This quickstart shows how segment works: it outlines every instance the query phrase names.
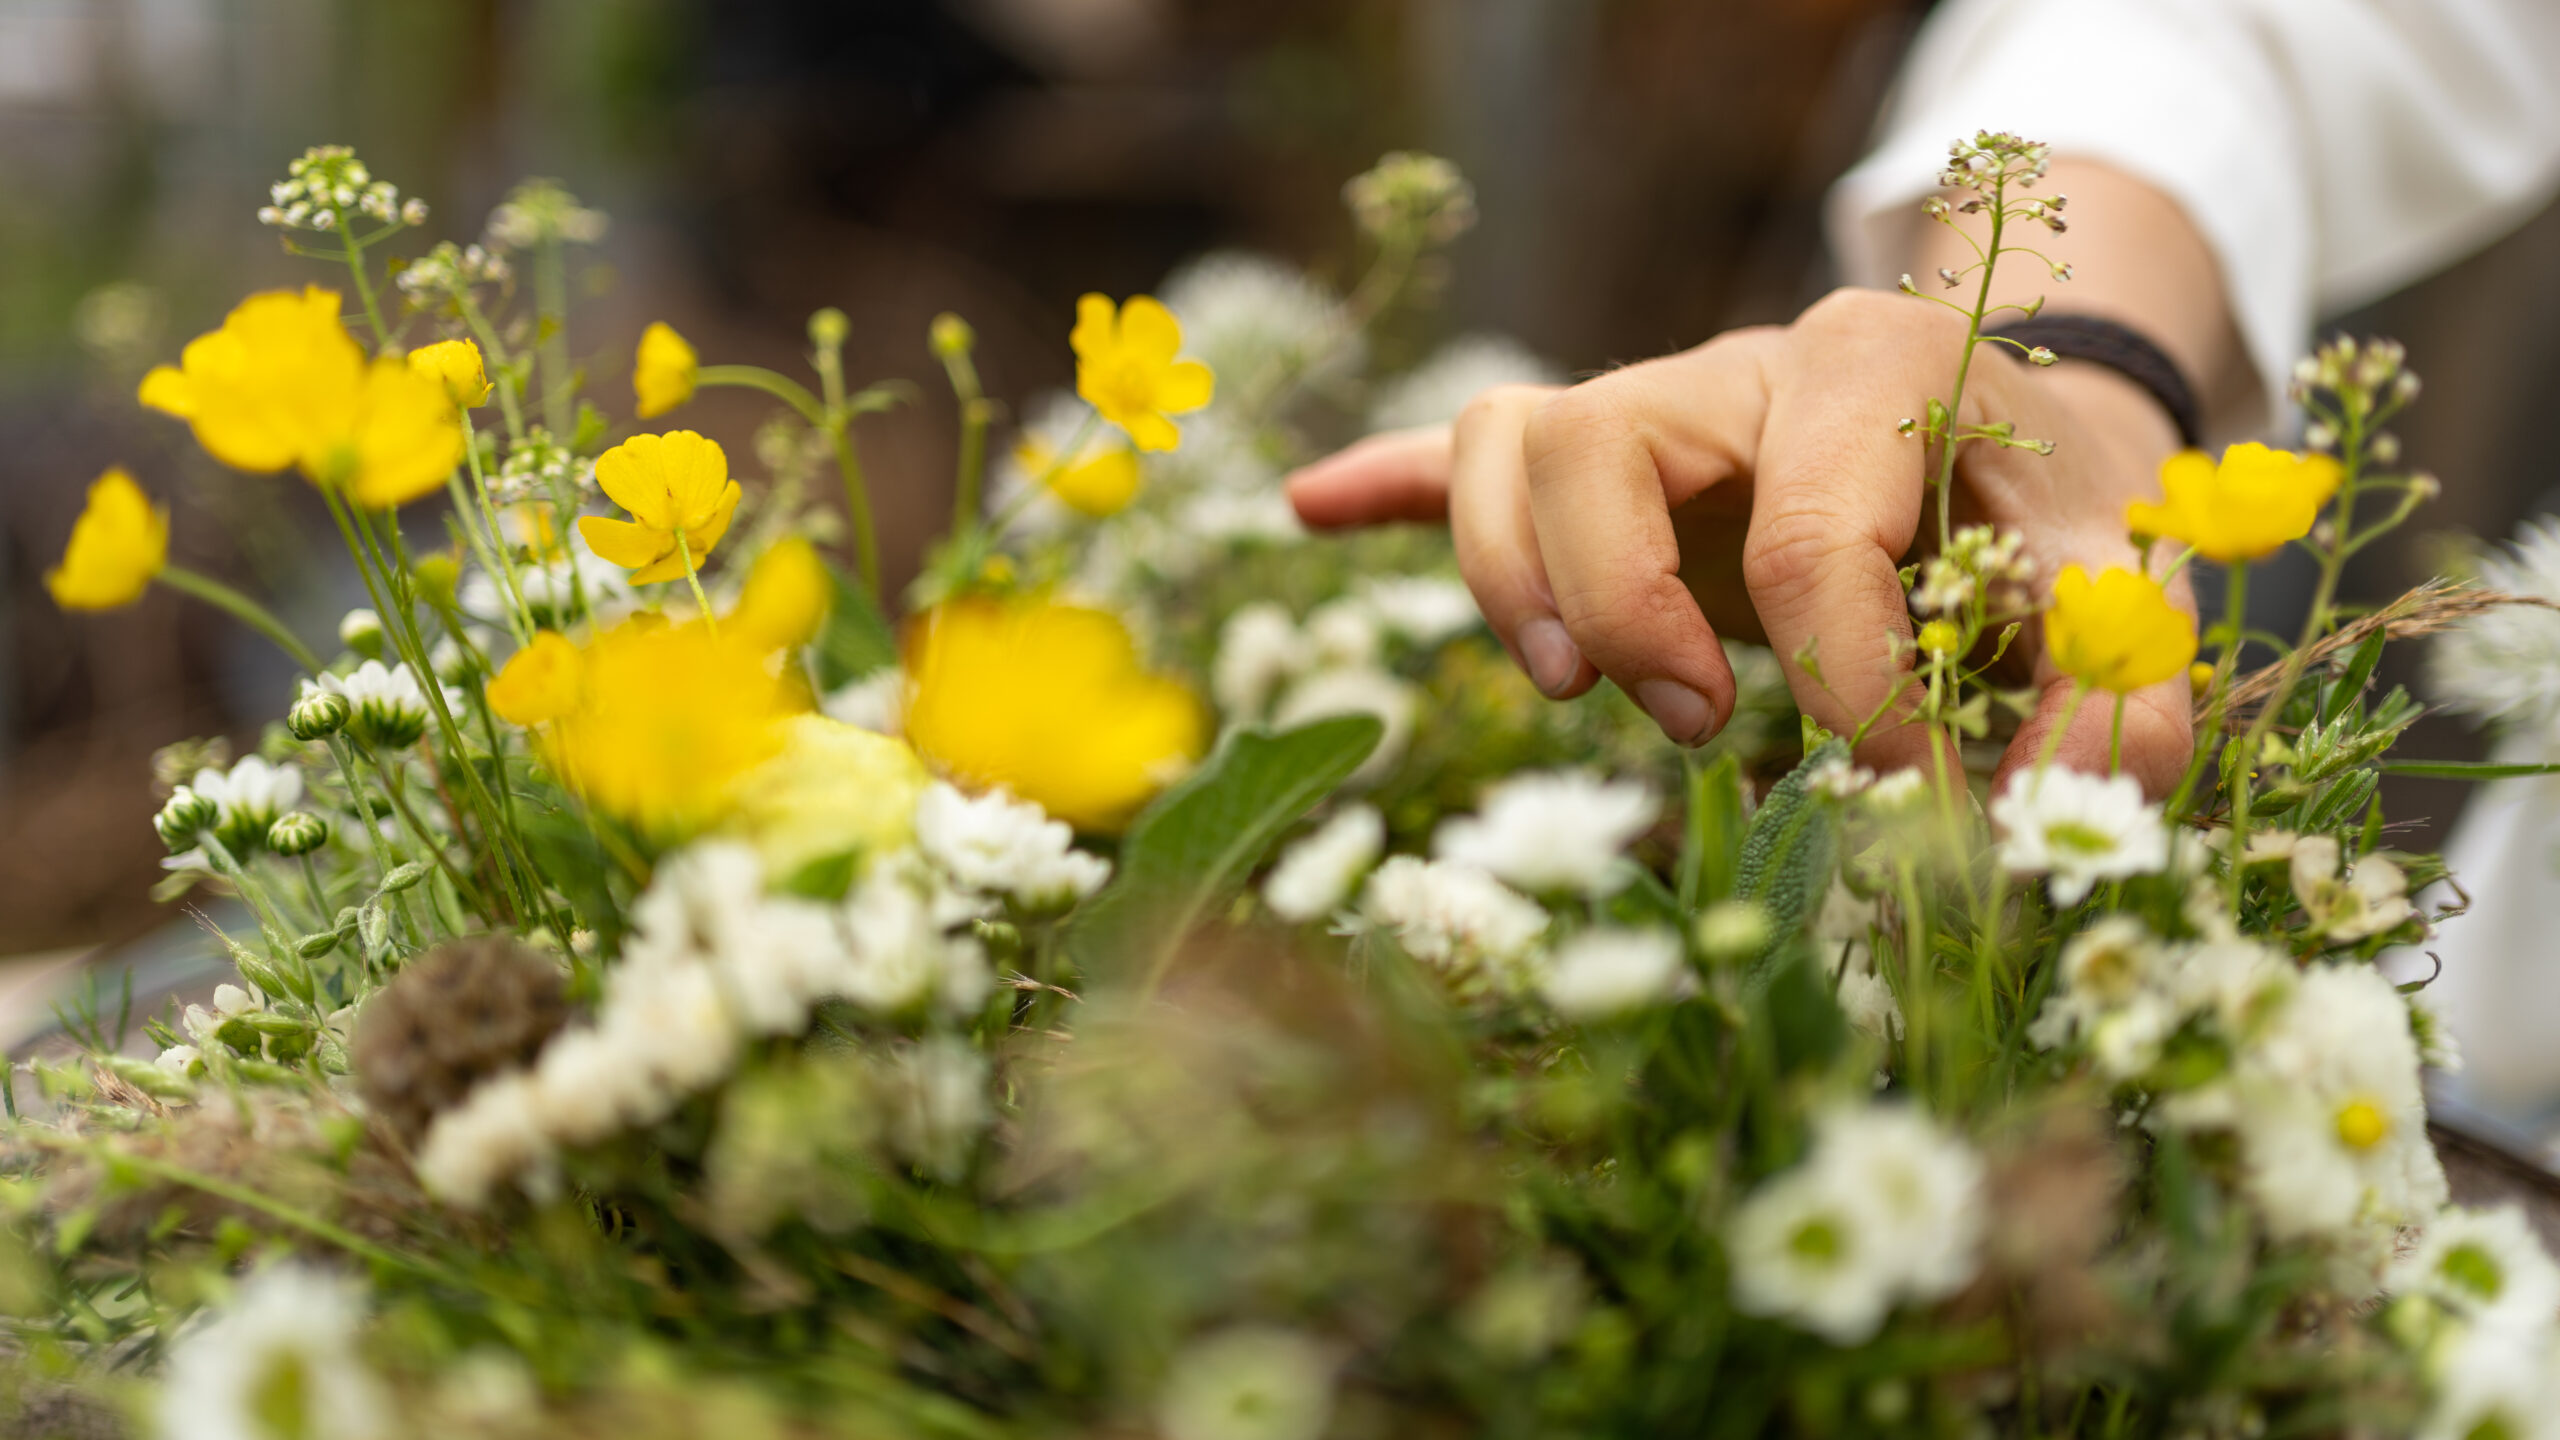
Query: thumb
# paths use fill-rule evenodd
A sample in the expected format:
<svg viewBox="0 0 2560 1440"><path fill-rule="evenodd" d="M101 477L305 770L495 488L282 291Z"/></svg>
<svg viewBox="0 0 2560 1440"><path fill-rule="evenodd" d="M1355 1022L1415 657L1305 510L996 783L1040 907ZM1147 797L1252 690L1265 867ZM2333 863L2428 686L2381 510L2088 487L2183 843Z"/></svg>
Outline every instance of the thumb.
<svg viewBox="0 0 2560 1440"><path fill-rule="evenodd" d="M2035 765L2051 742L2055 763L2090 774L2108 774L2111 750L2117 750L2118 712L2121 705L2120 769L2138 779L2148 797L2163 798L2177 786L2193 750L2190 685L2184 674L2120 698L2107 690L2091 689L2073 706L2074 681L2055 677L2043 686L2035 711L2013 738L1993 776L1993 793L1999 793L2015 770ZM2069 712L2069 729L2056 740L2053 733Z"/></svg>

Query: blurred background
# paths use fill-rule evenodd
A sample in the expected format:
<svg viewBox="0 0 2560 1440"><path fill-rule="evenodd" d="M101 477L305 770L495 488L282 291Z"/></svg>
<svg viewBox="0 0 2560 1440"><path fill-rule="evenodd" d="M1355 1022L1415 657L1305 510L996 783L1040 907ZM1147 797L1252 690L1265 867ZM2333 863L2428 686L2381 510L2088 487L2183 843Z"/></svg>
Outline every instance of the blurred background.
<svg viewBox="0 0 2560 1440"><path fill-rule="evenodd" d="M0 956L118 941L162 923L150 753L192 735L249 742L289 695L291 672L252 635L164 591L116 614L63 616L42 590L90 478L117 462L175 507L175 557L275 601L305 635L324 636L357 597L299 541L327 523L298 480L232 476L131 400L137 378L255 288L332 278L254 221L266 188L308 144L345 143L435 214L397 253L471 237L519 177L549 174L613 218L571 333L601 395L624 401L631 344L648 320L669 320L710 359L797 367L807 313L833 303L853 317L852 378L909 378L922 398L862 430L895 584L949 498L953 413L923 342L932 315L956 309L977 325L989 391L1019 402L1072 378L1065 338L1079 292L1144 290L1204 248L1259 248L1343 279L1355 260L1338 187L1388 148L1426 148L1455 158L1476 183L1482 223L1458 244L1443 325L1509 333L1576 373L1693 344L1733 325L1786 319L1831 282L1817 219L1823 188L1856 156L1924 4L1877 0L0 0ZM2406 339L2429 396L2403 432L2411 459L2446 479L2446 495L2416 528L2498 536L2549 501L2538 442L2560 364L2560 219L2545 215L2466 264L2342 323ZM2434 571L2440 557L2423 536L2363 558L2358 591L2380 597ZM708 393L683 420L744 452L765 407L735 391ZM2410 781L2389 803L2424 846L2461 800L2459 787ZM2430 719L2406 748L2429 757L2479 753L2463 726Z"/></svg>

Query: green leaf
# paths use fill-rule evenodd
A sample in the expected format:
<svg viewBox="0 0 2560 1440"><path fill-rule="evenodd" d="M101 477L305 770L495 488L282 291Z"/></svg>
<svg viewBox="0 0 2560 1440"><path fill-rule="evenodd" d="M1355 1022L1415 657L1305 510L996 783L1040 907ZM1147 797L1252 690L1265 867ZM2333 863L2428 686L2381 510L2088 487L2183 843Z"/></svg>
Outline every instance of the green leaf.
<svg viewBox="0 0 2560 1440"><path fill-rule="evenodd" d="M1745 785L1737 755L1727 752L1710 765L1700 765L1693 759L1686 772L1687 809L1679 871L1679 898L1682 910L1691 913L1733 895L1739 849L1746 818Z"/></svg>
<svg viewBox="0 0 2560 1440"><path fill-rule="evenodd" d="M862 588L852 583L831 564L827 568L834 588L833 604L814 650L821 685L828 691L866 677L898 660L895 632L878 606Z"/></svg>
<svg viewBox="0 0 2560 1440"><path fill-rule="evenodd" d="M2560 774L2560 764L2405 760L2389 760L2381 763L2380 768L2384 773L2417 777L2472 781L2484 781Z"/></svg>
<svg viewBox="0 0 2560 1440"><path fill-rule="evenodd" d="M2343 673L2329 689L2321 709L2320 720L2324 723L2334 723L2353 701L2361 695L2379 660L2386 637L2387 626L2378 626L2356 649Z"/></svg>
<svg viewBox="0 0 2560 1440"><path fill-rule="evenodd" d="M1810 750L1797 768L1773 787L1744 836L1736 885L1737 893L1762 903L1772 921L1772 941L1750 973L1750 981L1764 984L1782 947L1800 933L1828 892L1837 845L1836 822L1829 809L1807 791L1811 775L1826 761L1847 758L1847 745L1833 738Z"/></svg>
<svg viewBox="0 0 2560 1440"><path fill-rule="evenodd" d="M1202 767L1143 811L1124 840L1114 881L1072 918L1066 937L1067 953L1084 975L1109 980L1135 980L1152 990L1198 917L1240 883L1287 828L1350 776L1377 745L1384 729L1374 716L1356 715L1323 720L1276 734L1249 729L1230 734Z"/></svg>

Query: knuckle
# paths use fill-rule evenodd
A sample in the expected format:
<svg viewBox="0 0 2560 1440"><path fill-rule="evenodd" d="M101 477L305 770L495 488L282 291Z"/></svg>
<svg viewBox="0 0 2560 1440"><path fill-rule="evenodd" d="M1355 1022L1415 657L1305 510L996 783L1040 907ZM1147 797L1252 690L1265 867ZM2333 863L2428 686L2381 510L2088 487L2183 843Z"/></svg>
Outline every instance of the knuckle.
<svg viewBox="0 0 2560 1440"><path fill-rule="evenodd" d="M1547 393L1543 387L1517 384L1493 386L1472 396L1461 409L1457 424L1462 433L1481 429L1502 419L1532 407Z"/></svg>
<svg viewBox="0 0 2560 1440"><path fill-rule="evenodd" d="M1745 539L1742 556L1745 587L1754 594L1794 592L1807 586L1820 574L1826 562L1844 548L1844 527L1839 519L1810 509L1795 508L1767 513L1755 519Z"/></svg>
<svg viewBox="0 0 2560 1440"><path fill-rule="evenodd" d="M1594 381L1547 396L1529 415L1523 437L1524 452L1531 462L1533 482L1537 477L1543 461L1566 458L1627 438L1632 432L1628 408L1616 389L1605 381Z"/></svg>

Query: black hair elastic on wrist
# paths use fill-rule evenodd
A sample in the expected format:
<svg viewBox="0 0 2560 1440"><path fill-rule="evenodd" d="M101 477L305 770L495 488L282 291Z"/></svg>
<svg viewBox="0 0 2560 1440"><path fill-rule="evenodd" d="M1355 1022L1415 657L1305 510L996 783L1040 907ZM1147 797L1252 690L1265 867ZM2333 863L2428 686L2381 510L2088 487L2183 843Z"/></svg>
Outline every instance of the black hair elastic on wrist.
<svg viewBox="0 0 2560 1440"><path fill-rule="evenodd" d="M2062 358L2088 361L2117 371L2148 392L2171 418L2183 444L2191 448L2201 444L2201 418L2194 392L2180 368L2161 348L2139 331L2118 322L2085 314L2047 313L1997 326L1986 334L2030 347L2042 347Z"/></svg>

